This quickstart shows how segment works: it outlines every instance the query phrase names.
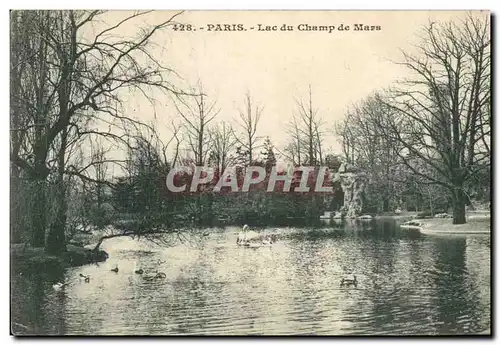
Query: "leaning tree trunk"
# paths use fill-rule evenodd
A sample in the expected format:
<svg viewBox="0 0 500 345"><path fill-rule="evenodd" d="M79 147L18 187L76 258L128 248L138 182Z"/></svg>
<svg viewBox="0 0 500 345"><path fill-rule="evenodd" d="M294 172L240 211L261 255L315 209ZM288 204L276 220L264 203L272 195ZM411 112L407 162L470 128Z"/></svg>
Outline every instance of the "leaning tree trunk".
<svg viewBox="0 0 500 345"><path fill-rule="evenodd" d="M33 247L45 247L45 231L47 215L46 212L46 179L35 179L29 182L30 186L31 195L32 195L30 211L31 211L31 225L32 229L31 236L31 243Z"/></svg>
<svg viewBox="0 0 500 345"><path fill-rule="evenodd" d="M66 243L65 232L67 217L67 211L68 207L66 197L66 190L64 180L65 154L66 154L67 138L68 133L66 128L64 128L61 134L61 146L58 157L58 175L56 187L56 199L58 204L56 217L49 230L49 233L47 239L46 251L51 254L59 254L66 251Z"/></svg>
<svg viewBox="0 0 500 345"><path fill-rule="evenodd" d="M466 207L465 196L463 190L461 186L460 187L456 186L453 193L453 224L465 224L466 222Z"/></svg>
<svg viewBox="0 0 500 345"><path fill-rule="evenodd" d="M66 245L65 232L66 220L67 204L65 196L65 189L62 181L57 187L58 191L57 190L58 208L57 213L55 219L50 227L48 236L47 237L46 252L52 254L59 254L66 251Z"/></svg>

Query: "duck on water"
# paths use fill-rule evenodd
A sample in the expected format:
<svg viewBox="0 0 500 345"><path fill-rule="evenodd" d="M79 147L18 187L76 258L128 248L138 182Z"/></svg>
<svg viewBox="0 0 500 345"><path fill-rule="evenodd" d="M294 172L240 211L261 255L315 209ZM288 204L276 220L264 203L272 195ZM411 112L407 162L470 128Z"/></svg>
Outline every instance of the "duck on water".
<svg viewBox="0 0 500 345"><path fill-rule="evenodd" d="M84 282L87 283L91 282L90 281L90 276L88 275L84 275L81 273L78 275L82 278L84 278Z"/></svg>
<svg viewBox="0 0 500 345"><path fill-rule="evenodd" d="M146 272L141 268L139 269L137 269L133 272L136 274L142 274ZM167 262L165 261L160 260L162 259L158 259L157 264L157 266L159 266Z"/></svg>
<svg viewBox="0 0 500 345"><path fill-rule="evenodd" d="M52 285L52 288L56 291L61 291L64 287L69 285L70 281L66 281L64 282L58 282ZM147 280L154 279L164 279L166 278L166 274L162 272L158 272L158 270L156 270L154 276L147 277L143 277ZM77 277L82 278L85 283L89 283L90 281L90 275L85 275L81 272ZM134 271L135 274L139 274L141 275L146 272L141 268L139 269ZM113 272L118 273L119 271L118 265L114 265L116 266L110 270ZM158 266L165 263L167 261L164 261L158 260L157 265L158 263Z"/></svg>
<svg viewBox="0 0 500 345"><path fill-rule="evenodd" d="M353 286L356 288L358 284L358 282L355 274L349 274L341 278L340 287L348 287Z"/></svg>
<svg viewBox="0 0 500 345"><path fill-rule="evenodd" d="M165 273L156 271L155 274L156 275L147 275L143 276L143 279L147 281L151 281L157 279L165 279L167 277Z"/></svg>
<svg viewBox="0 0 500 345"><path fill-rule="evenodd" d="M69 284L69 282L61 283L63 282L59 282L57 283L52 286L55 291L59 291L63 289L63 288Z"/></svg>

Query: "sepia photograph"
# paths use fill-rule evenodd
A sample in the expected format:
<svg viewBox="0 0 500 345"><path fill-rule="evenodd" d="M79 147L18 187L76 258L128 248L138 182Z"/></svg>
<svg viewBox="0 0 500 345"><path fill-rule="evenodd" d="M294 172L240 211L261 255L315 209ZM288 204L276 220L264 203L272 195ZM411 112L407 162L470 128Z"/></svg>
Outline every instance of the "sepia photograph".
<svg viewBox="0 0 500 345"><path fill-rule="evenodd" d="M357 10L16 10L9 12L10 274L10 336L483 336L492 336L491 217L492 187L491 11L485 10Z"/></svg>

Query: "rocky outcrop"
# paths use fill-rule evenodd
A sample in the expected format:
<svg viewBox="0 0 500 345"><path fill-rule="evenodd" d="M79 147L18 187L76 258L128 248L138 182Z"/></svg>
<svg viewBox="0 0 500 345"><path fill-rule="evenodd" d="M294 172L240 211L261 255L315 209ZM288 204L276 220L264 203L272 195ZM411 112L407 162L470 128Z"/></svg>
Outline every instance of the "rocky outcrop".
<svg viewBox="0 0 500 345"><path fill-rule="evenodd" d="M345 218L356 218L361 214L363 206L362 196L366 183L366 177L362 172L358 171L348 164L347 163L343 163L336 174L335 180L340 182L344 195L344 205L341 210L342 214Z"/></svg>
<svg viewBox="0 0 500 345"><path fill-rule="evenodd" d="M336 219L342 219L343 217L341 212L335 212L335 215L331 218Z"/></svg>

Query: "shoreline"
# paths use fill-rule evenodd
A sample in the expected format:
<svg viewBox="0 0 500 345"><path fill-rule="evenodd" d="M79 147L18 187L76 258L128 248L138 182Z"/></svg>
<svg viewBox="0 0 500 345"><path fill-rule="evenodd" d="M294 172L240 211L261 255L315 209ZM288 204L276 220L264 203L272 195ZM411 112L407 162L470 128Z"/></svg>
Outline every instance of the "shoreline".
<svg viewBox="0 0 500 345"><path fill-rule="evenodd" d="M467 216L467 223L454 225L451 218L439 218L415 219L407 222L400 225L401 228L412 230L418 230L421 234L430 235L491 235L491 215L485 212L481 212L482 214L471 212Z"/></svg>
<svg viewBox="0 0 500 345"><path fill-rule="evenodd" d="M10 258L12 271L47 271L60 270L71 267L76 267L106 261L109 256L105 251L101 250L96 251L86 248L69 244L67 246L67 251L58 255L51 255L46 253L43 247L37 248L30 247L19 244L11 244L10 249Z"/></svg>

